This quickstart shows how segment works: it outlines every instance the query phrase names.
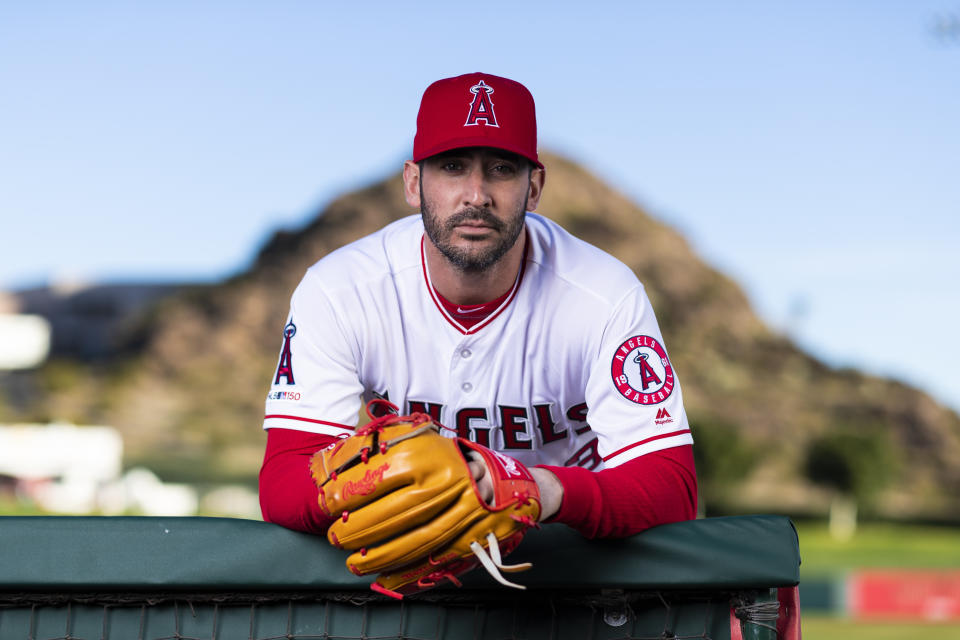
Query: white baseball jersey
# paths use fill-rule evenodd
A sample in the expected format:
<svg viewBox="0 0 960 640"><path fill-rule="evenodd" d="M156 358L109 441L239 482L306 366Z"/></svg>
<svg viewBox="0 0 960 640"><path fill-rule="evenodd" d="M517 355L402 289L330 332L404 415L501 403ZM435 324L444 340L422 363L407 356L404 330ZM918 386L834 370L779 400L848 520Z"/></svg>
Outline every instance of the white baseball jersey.
<svg viewBox="0 0 960 640"><path fill-rule="evenodd" d="M379 396L397 405L401 413L423 412L465 437L512 456L527 464L577 465L596 470L613 467L650 452L692 443L679 385L645 290L629 268L603 251L576 238L548 219L529 212L526 217L527 249L519 276L502 304L482 322L468 329L444 310L431 283L425 261L423 224L419 215L407 217L326 256L310 268L293 295L281 353L267 401L264 428L276 427L342 436L356 426L362 403Z"/></svg>

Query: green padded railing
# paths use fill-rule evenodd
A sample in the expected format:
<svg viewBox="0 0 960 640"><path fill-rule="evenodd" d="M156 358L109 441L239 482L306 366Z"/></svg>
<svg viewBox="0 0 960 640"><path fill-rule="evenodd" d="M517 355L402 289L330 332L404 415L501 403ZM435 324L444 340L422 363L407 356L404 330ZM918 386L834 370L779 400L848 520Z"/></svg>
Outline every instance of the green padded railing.
<svg viewBox="0 0 960 640"><path fill-rule="evenodd" d="M658 527L627 539L589 541L562 525L548 525L530 533L509 560L533 562L533 569L510 577L528 588L523 592L499 586L480 569L466 576L462 590L448 585L397 602L368 590L371 577L356 577L345 568L346 553L332 548L324 538L298 533L264 522L219 518L79 517L0 517L0 639L89 640L135 639L150 640L445 640L467 638L498 640L632 640L658 638L721 640L739 637L767 640L776 639L777 587L793 587L799 580L798 540L790 520L776 515L703 519Z"/></svg>
<svg viewBox="0 0 960 640"><path fill-rule="evenodd" d="M331 547L324 538L295 532L265 522L220 518L86 517L0 517L0 590L219 590L364 589L371 579L354 576L345 568L346 553ZM589 541L563 525L548 525L533 531L510 557L511 562L533 562L533 569L516 577L531 589L544 588L708 589L793 586L799 582L799 555L796 534L789 519L776 516L745 516L705 519L660 526L627 539ZM466 581L466 586L488 584L479 570Z"/></svg>

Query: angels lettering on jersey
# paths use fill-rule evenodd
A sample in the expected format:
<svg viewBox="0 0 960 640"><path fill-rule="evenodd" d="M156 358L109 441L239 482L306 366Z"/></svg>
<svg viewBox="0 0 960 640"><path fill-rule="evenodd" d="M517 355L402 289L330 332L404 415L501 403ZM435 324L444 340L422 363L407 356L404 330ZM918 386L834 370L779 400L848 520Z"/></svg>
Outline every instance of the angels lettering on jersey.
<svg viewBox="0 0 960 640"><path fill-rule="evenodd" d="M458 436L490 448L498 448L513 455L533 448L534 437L541 447L588 433L592 430L587 422L587 406L584 402L576 405L563 412L567 422L574 425L572 437L570 430L561 428L553 416L553 404L536 404L529 408L514 406L498 406L493 416L484 408L462 408L457 411L449 425L440 419L445 412L443 404L414 400L409 400L403 413L423 413L431 416L434 422L446 425ZM581 466L593 470L602 463L597 447L597 439L595 435L564 462L564 466ZM389 393L375 393L374 397L390 400ZM380 404L378 411L384 410ZM496 444L495 439L502 440Z"/></svg>

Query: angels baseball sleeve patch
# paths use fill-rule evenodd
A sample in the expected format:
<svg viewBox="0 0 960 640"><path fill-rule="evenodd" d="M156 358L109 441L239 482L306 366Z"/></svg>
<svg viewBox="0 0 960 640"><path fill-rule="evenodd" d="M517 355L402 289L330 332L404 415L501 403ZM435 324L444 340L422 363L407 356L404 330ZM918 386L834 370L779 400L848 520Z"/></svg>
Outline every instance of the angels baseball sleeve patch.
<svg viewBox="0 0 960 640"><path fill-rule="evenodd" d="M611 373L614 385L623 397L638 404L645 405L657 404L667 399L672 393L675 383L675 378L673 370L664 348L655 338L645 335L639 335L626 340L616 350L611 361Z"/></svg>

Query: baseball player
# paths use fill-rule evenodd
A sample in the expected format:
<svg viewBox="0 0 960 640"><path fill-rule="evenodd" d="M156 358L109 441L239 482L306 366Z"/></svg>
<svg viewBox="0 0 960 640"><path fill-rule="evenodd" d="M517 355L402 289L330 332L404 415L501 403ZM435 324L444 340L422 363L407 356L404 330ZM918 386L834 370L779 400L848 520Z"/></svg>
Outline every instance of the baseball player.
<svg viewBox="0 0 960 640"><path fill-rule="evenodd" d="M318 490L308 471L310 456L356 429L360 407L376 397L388 400L402 413L424 412L459 435L529 466L543 501L539 520L564 523L591 537L627 536L658 524L695 518L697 494L691 435L683 405L681 387L644 288L629 268L535 212L545 185L545 170L538 157L534 100L526 88L515 81L479 72L433 82L422 96L412 157L402 166L405 201L420 211L326 256L310 268L293 294L277 367L266 402L267 447L260 475L260 497L264 520L316 534L326 531L332 520L318 506ZM475 460L470 468L482 492L489 484L485 464Z"/></svg>

